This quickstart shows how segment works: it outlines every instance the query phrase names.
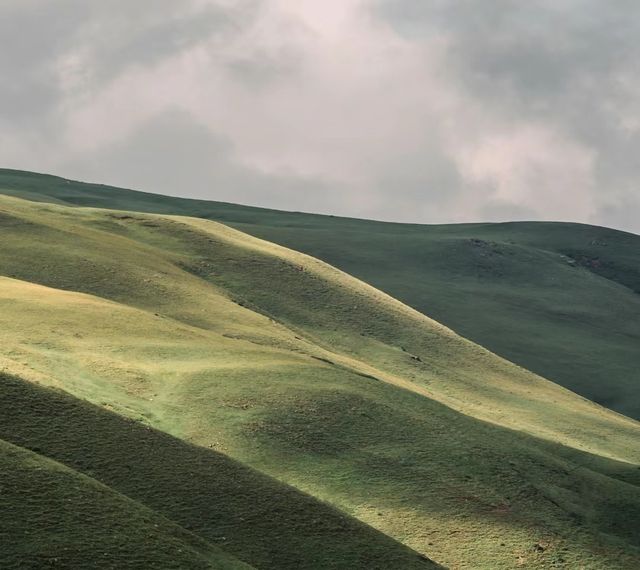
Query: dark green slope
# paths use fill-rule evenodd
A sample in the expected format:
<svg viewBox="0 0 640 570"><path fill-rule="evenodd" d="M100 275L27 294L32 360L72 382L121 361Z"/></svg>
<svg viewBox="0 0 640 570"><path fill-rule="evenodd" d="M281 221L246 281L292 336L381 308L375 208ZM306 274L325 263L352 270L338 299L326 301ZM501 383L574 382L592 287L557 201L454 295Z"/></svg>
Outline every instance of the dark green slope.
<svg viewBox="0 0 640 570"><path fill-rule="evenodd" d="M640 236L599 227L562 223L527 223L432 225L397 224L276 211L222 203L183 199L69 181L51 176L0 169L0 192L41 201L162 213L182 214L222 221L254 235L318 257L383 290L500 355L608 407L635 418L640 418Z"/></svg>
<svg viewBox="0 0 640 570"><path fill-rule="evenodd" d="M308 252L374 285L503 357L564 386L600 404L635 418L640 418L640 237L608 229L572 224L524 223L439 226L410 226L358 223L340 228L337 223L328 219L328 228L287 228L279 226L238 225L243 231Z"/></svg>
<svg viewBox="0 0 640 570"><path fill-rule="evenodd" d="M426 569L439 567L415 552L329 506L246 467L221 454L192 445L59 392L0 374L0 540L0 568L108 568L200 568L329 569Z"/></svg>
<svg viewBox="0 0 640 570"><path fill-rule="evenodd" d="M108 569L125 568L136 569L242 570L250 567L150 510L83 475L43 456L0 440L0 567L4 570L76 569L83 568Z"/></svg>

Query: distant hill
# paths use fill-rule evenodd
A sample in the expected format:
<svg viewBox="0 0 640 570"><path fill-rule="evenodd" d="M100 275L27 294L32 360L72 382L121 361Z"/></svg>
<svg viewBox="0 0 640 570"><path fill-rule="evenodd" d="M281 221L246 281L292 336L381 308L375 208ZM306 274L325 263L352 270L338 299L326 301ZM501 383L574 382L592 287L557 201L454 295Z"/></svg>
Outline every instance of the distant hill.
<svg viewBox="0 0 640 570"><path fill-rule="evenodd" d="M40 557L56 551L63 565L82 541L76 522L87 506L82 496L99 489L105 499L95 532L97 544L115 561L119 542L102 535L101 529L132 533L123 551L133 549L146 528L139 516L159 526L152 540L171 540L194 568L245 564L257 568L428 568L440 564L451 568L577 567L636 569L640 560L640 425L501 358L384 293L319 260L205 219L67 206L0 196L0 437L6 449L27 458L7 465L8 486L25 490L0 497L17 516L0 520L0 536L11 536L13 561L41 538ZM52 493L37 494L41 466L66 472L78 494L67 497L57 474L51 475ZM69 547L57 549L57 536L69 524ZM131 501L118 518L110 505ZM19 497L34 498L25 511ZM67 504L69 518L56 505Z"/></svg>
<svg viewBox="0 0 640 570"><path fill-rule="evenodd" d="M176 198L71 181L51 176L0 169L0 192L29 199L67 204L186 215L221 221L248 233L320 258L384 291L505 358L618 412L640 420L640 236L599 227L565 223L526 223L427 225L398 224L269 210L231 204Z"/></svg>

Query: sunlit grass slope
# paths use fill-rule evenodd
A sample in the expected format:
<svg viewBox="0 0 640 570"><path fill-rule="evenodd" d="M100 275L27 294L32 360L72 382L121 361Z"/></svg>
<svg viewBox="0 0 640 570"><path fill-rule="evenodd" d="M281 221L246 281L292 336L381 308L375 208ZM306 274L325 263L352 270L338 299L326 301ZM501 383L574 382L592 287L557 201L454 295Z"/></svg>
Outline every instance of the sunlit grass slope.
<svg viewBox="0 0 640 570"><path fill-rule="evenodd" d="M505 357L594 401L635 418L640 418L640 349L640 236L586 225L554 223L465 224L432 226L397 224L274 211L229 204L175 198L75 182L53 177L6 170L0 172L0 191L31 199L81 205L187 215L219 220L257 236L311 254L371 284L454 329L458 333Z"/></svg>
<svg viewBox="0 0 640 570"><path fill-rule="evenodd" d="M258 568L394 568L428 569L436 566L382 534L321 503L213 451L197 447L64 394L3 375L0 381L0 436L21 447L2 448L2 535L7 537L7 547L0 551L3 569L15 561L15 568L36 567L93 568L250 568L232 554ZM37 449L38 457L24 449Z"/></svg>
<svg viewBox="0 0 640 570"><path fill-rule="evenodd" d="M258 469L344 511L440 563L455 568L498 568L559 566L594 568L635 568L638 564L640 426L499 358L381 292L321 262L210 221L41 204L0 197L0 273L0 366L23 378L64 389L71 394ZM230 552L255 567L272 567L240 555ZM48 449L51 458L64 463L68 460ZM411 553L411 563L426 564Z"/></svg>

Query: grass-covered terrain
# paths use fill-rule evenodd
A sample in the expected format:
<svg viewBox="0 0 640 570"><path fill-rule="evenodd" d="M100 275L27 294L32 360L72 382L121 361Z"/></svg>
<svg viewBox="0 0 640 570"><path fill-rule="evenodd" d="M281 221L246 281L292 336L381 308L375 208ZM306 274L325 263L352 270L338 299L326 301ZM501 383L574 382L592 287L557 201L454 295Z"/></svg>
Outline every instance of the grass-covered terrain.
<svg viewBox="0 0 640 570"><path fill-rule="evenodd" d="M315 259L206 220L62 206L0 196L0 365L9 375L2 379L0 438L101 485L193 535L193 558L224 554L256 568L376 568L430 567L420 554L451 568L571 567L635 569L640 561L640 469L639 424L598 406L491 353L387 295ZM65 395L34 384L62 389Z"/></svg>
<svg viewBox="0 0 640 570"><path fill-rule="evenodd" d="M560 223L532 223L425 225L396 224L276 211L222 203L183 199L69 181L55 177L0 169L0 192L34 200L201 217L221 221L251 234L315 256L367 282L505 358L616 411L640 420L640 236L599 227Z"/></svg>
<svg viewBox="0 0 640 570"><path fill-rule="evenodd" d="M316 568L436 568L433 564L384 535L314 499L242 465L217 452L192 445L136 422L51 389L47 389L4 375L0 380L0 445L2 449L2 517L0 529L7 540L3 542L3 568L49 567L80 568Z"/></svg>
<svg viewBox="0 0 640 570"><path fill-rule="evenodd" d="M76 569L83 568L134 568L142 570L150 568L245 569L251 568L186 531L154 512L87 477L52 460L4 441L0 441L0 506L2 513L0 528L2 568L15 570L54 568ZM7 395L5 390L7 379L2 377L3 398ZM19 409L20 419L32 417ZM3 410L12 404L2 399ZM11 435L15 435L16 428L12 426ZM10 413L3 421L16 415Z"/></svg>

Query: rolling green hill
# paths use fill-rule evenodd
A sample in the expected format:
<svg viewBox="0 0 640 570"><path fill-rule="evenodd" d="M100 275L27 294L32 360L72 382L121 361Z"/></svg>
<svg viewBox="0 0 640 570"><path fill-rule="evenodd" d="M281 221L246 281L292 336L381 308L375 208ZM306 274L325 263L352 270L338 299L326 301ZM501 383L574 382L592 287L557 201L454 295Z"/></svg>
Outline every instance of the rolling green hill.
<svg viewBox="0 0 640 570"><path fill-rule="evenodd" d="M0 523L0 535L8 537L1 552L2 568L74 568L214 568L219 569L278 568L385 568L396 567L426 570L437 566L397 543L336 510L213 451L200 448L64 394L3 375L0 381L0 437L13 443L0 442L3 517ZM251 563L241 563L234 555Z"/></svg>
<svg viewBox="0 0 640 570"><path fill-rule="evenodd" d="M640 236L599 227L560 223L532 223L425 225L398 224L275 211L221 203L175 198L69 181L57 177L5 170L0 171L0 192L34 200L66 204L195 216L224 222L243 231L317 257L378 288L503 357L607 407L640 420Z"/></svg>
<svg viewBox="0 0 640 570"><path fill-rule="evenodd" d="M0 524L0 537L2 541L0 560L4 569L35 570L46 568L121 568L125 562L127 567L139 569L157 568L230 569L239 570L251 568L139 504L100 484L96 481L43 456L0 440L0 506L2 513ZM3 377L1 387L5 388L7 379Z"/></svg>
<svg viewBox="0 0 640 570"><path fill-rule="evenodd" d="M382 292L318 260L205 219L61 206L0 196L0 368L4 369L0 439L59 463L194 535L194 558L225 554L256 568L376 568L430 567L418 553L451 568L571 567L635 569L640 561L640 469L640 424L594 404L491 353ZM62 389L66 395L36 385Z"/></svg>

